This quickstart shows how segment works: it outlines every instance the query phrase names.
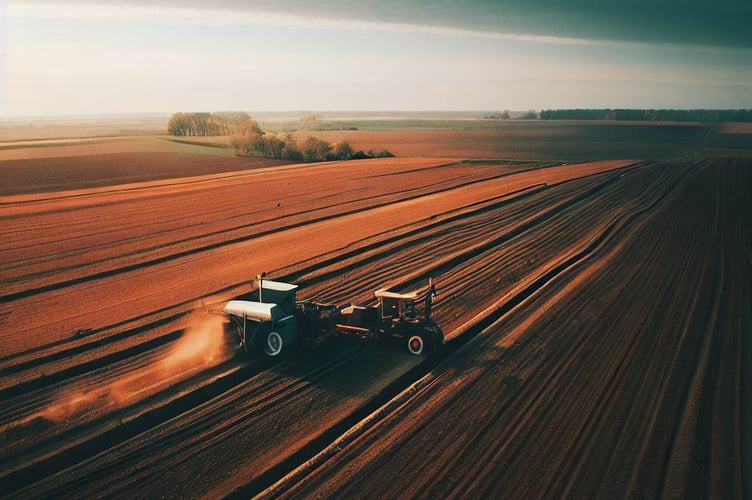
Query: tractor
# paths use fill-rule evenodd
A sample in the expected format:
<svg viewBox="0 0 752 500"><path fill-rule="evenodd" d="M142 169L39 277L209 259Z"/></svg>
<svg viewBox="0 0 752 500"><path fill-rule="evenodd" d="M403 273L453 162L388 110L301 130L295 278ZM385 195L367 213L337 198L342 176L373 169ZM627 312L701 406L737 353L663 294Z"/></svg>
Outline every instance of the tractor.
<svg viewBox="0 0 752 500"><path fill-rule="evenodd" d="M428 355L439 349L444 341L442 329L431 319L431 309L436 290L430 279L427 292L398 293L385 290L377 290L374 295L377 300L376 305L366 306L347 304L342 306L308 301L296 301L297 285L263 279L263 275L258 277L258 300L231 300L223 310L236 325L241 344L246 351L272 358L278 356L289 347L296 345L316 346L332 335L344 335L373 340L392 338L401 342L409 353L416 355Z"/></svg>

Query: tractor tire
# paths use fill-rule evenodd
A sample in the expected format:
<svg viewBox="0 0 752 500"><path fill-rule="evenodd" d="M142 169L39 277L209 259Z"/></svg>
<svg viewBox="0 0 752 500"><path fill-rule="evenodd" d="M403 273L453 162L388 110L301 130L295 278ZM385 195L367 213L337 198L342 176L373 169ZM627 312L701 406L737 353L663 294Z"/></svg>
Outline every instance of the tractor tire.
<svg viewBox="0 0 752 500"><path fill-rule="evenodd" d="M430 328L417 329L406 336L407 343L406 344L407 350L410 354L418 356L423 355L430 356L436 353L443 342L443 335L437 325L436 329Z"/></svg>
<svg viewBox="0 0 752 500"><path fill-rule="evenodd" d="M406 344L407 350L411 355L419 356L426 352L426 340L425 336L421 334L416 334L414 333L407 336L407 342Z"/></svg>
<svg viewBox="0 0 752 500"><path fill-rule="evenodd" d="M280 355L283 351L284 343L281 335L275 331L271 331L264 337L263 346L263 351L266 356L271 357L275 357Z"/></svg>
<svg viewBox="0 0 752 500"><path fill-rule="evenodd" d="M444 335L442 329L433 321L427 320L423 326L423 334L430 339L431 352L436 352L442 349L444 342Z"/></svg>

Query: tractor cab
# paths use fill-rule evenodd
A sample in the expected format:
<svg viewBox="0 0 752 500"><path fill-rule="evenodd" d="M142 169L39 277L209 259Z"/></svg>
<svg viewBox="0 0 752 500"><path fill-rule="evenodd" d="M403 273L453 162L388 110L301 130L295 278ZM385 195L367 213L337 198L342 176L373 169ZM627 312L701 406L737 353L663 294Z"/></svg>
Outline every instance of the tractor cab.
<svg viewBox="0 0 752 500"><path fill-rule="evenodd" d="M407 293L398 293L385 290L376 290L375 295L378 300L378 305L379 315L382 320L400 320L412 323L418 322L430 319L431 309L433 298L437 295L435 287L432 281L429 281L429 288L424 294L414 291Z"/></svg>
<svg viewBox="0 0 752 500"><path fill-rule="evenodd" d="M398 293L385 290L376 290L375 295L378 300L377 310L380 322L380 330L386 334L406 341L405 345L410 353L416 355L434 351L443 344L443 333L440 327L430 318L433 300L437 294L434 284L430 279L428 289L424 292L414 291L407 293Z"/></svg>
<svg viewBox="0 0 752 500"><path fill-rule="evenodd" d="M289 315L294 314L296 305L296 292L298 285L269 280L262 280L259 289L259 302L273 304L279 307L284 314Z"/></svg>
<svg viewBox="0 0 752 500"><path fill-rule="evenodd" d="M378 306L379 315L382 320L401 320L411 321L417 319L418 315L416 308L417 291L405 294L397 293L384 290L376 290L375 295L379 301Z"/></svg>
<svg viewBox="0 0 752 500"><path fill-rule="evenodd" d="M259 301L239 300L228 301L223 311L236 323L241 343L246 350L262 351L269 356L275 356L282 352L283 347L297 343L297 325L295 299L295 292L298 286L269 280L261 280L259 290Z"/></svg>

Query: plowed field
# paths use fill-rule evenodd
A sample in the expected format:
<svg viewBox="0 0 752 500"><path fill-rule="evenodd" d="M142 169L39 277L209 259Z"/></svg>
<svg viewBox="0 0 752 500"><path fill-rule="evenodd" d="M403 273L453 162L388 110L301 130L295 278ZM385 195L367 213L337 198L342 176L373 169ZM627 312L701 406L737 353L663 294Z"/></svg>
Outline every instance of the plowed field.
<svg viewBox="0 0 752 500"><path fill-rule="evenodd" d="M0 144L0 174L4 180L0 187L0 196L70 190L119 185L123 184L236 171L287 164L287 161L259 158L236 158L231 149L182 142L165 137L120 137L107 139L91 139L26 143Z"/></svg>
<svg viewBox="0 0 752 500"><path fill-rule="evenodd" d="M621 160L565 165L460 163L444 158L396 158L269 168L0 198L0 496L17 498L84 497L248 497L256 495L573 497L594 496L750 496L750 331L752 220L752 161L731 159L684 163ZM439 291L433 314L448 339L444 351L433 359L409 356L401 347L335 338L271 364L234 354L234 338L218 317L203 312L251 289L250 279L264 270L273 278L300 284L299 298L367 304L375 289L414 290L433 276Z"/></svg>

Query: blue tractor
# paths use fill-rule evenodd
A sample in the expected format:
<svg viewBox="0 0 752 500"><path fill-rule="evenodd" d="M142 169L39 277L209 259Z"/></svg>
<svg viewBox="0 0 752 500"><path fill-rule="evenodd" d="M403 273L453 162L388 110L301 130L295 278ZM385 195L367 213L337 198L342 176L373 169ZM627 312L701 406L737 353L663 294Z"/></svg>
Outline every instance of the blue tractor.
<svg viewBox="0 0 752 500"><path fill-rule="evenodd" d="M241 344L246 351L269 357L279 356L286 348L298 344L311 346L318 344L331 335L348 335L366 339L394 338L401 342L410 354L417 355L428 355L438 350L444 341L442 329L431 319L431 307L437 292L430 279L428 291L402 294L384 290L375 291L377 304L372 306L362 306L347 304L343 306L296 300L297 285L259 278L258 300L232 300L225 306L224 311L236 325Z"/></svg>

